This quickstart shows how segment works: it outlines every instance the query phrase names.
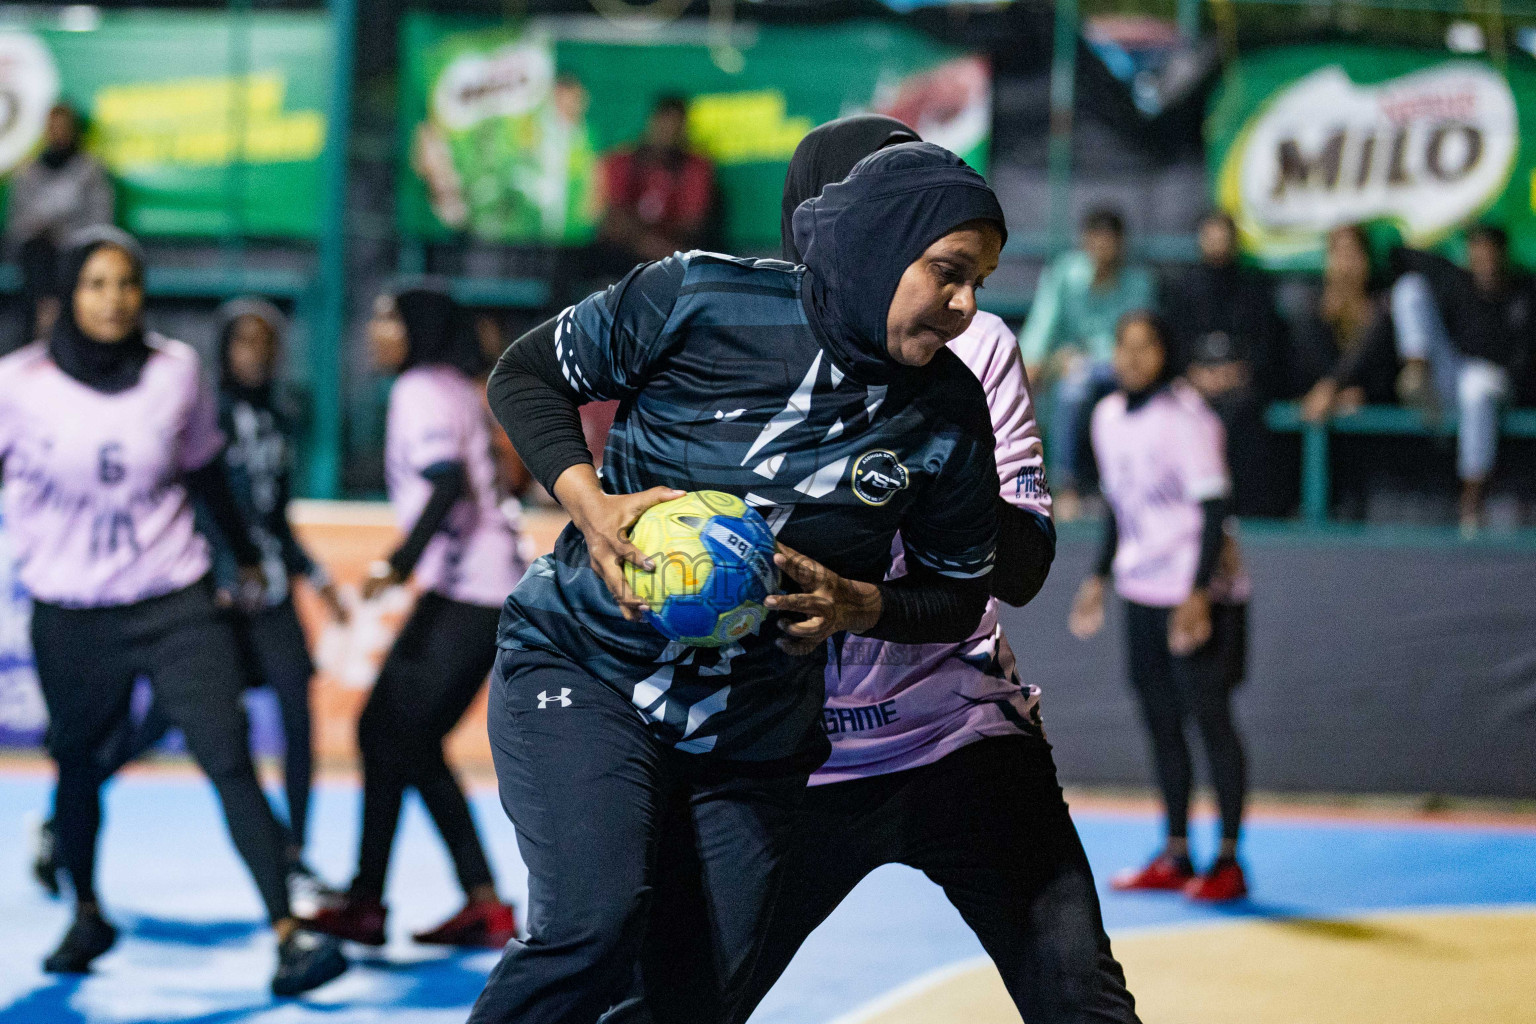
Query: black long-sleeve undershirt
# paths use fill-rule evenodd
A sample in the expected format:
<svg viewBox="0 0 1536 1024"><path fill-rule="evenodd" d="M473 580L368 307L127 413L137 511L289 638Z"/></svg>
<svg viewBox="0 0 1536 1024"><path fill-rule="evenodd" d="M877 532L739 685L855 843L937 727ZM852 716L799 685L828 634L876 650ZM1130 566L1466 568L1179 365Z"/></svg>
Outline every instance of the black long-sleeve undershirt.
<svg viewBox="0 0 1536 1024"><path fill-rule="evenodd" d="M976 629L985 611L990 592L987 577L971 580L955 580L918 567L917 571L877 585L882 597L882 613L876 625L864 634L870 638L898 643L960 643L969 638Z"/></svg>
<svg viewBox="0 0 1536 1024"><path fill-rule="evenodd" d="M517 339L503 353L486 386L490 407L531 474L553 494L555 480L573 465L592 463L579 417L580 397L565 379L555 354L556 320L550 319ZM916 573L882 585L882 616L867 636L901 643L958 643L968 638L980 621L989 591L988 576L977 580L957 580L934 573Z"/></svg>
<svg viewBox="0 0 1536 1024"><path fill-rule="evenodd" d="M1054 529L1049 520L1020 508L999 497L997 501L998 533L994 567L988 578L992 597L1018 608L1025 605L1037 595L1045 583L1055 556L1056 546Z"/></svg>
<svg viewBox="0 0 1536 1024"><path fill-rule="evenodd" d="M1095 562L1094 575L1101 578L1110 577L1114 558L1118 548L1118 523L1112 506L1106 505L1100 548Z"/></svg>
<svg viewBox="0 0 1536 1024"><path fill-rule="evenodd" d="M1201 502L1202 520L1199 555L1193 584L1196 589L1204 589L1209 585L1218 567L1224 540L1224 526L1231 509L1230 498L1222 497ZM1118 544L1118 524L1111 506L1106 511L1103 536L1094 574L1103 578L1110 575Z"/></svg>
<svg viewBox="0 0 1536 1024"><path fill-rule="evenodd" d="M202 502L215 525L226 537L237 564L246 568L260 566L263 554L251 539L249 526L241 512L229 483L226 456L222 453L200 468L185 475L185 482L190 495Z"/></svg>
<svg viewBox="0 0 1536 1024"><path fill-rule="evenodd" d="M421 474L434 484L429 499L407 537L387 560L397 576L402 579L410 576L430 540L437 534L454 505L464 493L468 483L466 469L461 461L444 461L428 467Z"/></svg>
<svg viewBox="0 0 1536 1024"><path fill-rule="evenodd" d="M573 465L592 464L578 410L580 398L563 377L555 352L557 320L552 318L518 338L503 352L487 384L489 405L528 470L552 495L558 476Z"/></svg>

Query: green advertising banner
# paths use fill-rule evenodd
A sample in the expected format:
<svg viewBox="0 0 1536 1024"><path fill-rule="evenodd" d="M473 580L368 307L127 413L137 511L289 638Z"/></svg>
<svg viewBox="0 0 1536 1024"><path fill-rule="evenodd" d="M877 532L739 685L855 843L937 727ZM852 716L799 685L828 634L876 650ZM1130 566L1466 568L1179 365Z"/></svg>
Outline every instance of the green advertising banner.
<svg viewBox="0 0 1536 1024"><path fill-rule="evenodd" d="M566 19L495 25L420 14L409 16L402 29L402 119L405 126L398 217L403 234L441 240L461 231L488 241L578 244L591 238L601 214L599 167L603 155L638 140L654 99L666 93L689 97L689 134L693 147L714 161L723 199L725 242L740 250L778 248L780 194L788 161L800 139L815 125L839 116L873 110L897 116L984 171L990 135L991 97L990 70L982 59L944 47L915 32L881 22L806 27L738 27L723 48L705 26L679 22L640 34L599 19Z"/></svg>
<svg viewBox="0 0 1536 1024"><path fill-rule="evenodd" d="M1324 236L1334 226L1363 222L1382 235L1393 231L1408 245L1456 252L1467 225L1484 220L1507 228L1517 260L1536 265L1536 211L1533 196L1536 150L1521 141L1536 138L1536 66L1513 54L1505 67L1477 58L1386 48L1320 45L1282 48L1244 56L1231 67L1210 106L1206 126L1207 151L1216 201L1235 217L1246 249L1262 263L1277 269L1315 269L1320 266Z"/></svg>
<svg viewBox="0 0 1536 1024"><path fill-rule="evenodd" d="M87 148L104 161L118 192L118 223L137 234L164 236L244 235L306 238L319 234L322 186L320 158L325 144L330 78L330 30L324 15L256 13L239 20L225 14L153 12L98 13L74 8L68 18L26 15L0 23L0 174L8 174L38 150L48 107L62 98L84 114L88 123Z"/></svg>

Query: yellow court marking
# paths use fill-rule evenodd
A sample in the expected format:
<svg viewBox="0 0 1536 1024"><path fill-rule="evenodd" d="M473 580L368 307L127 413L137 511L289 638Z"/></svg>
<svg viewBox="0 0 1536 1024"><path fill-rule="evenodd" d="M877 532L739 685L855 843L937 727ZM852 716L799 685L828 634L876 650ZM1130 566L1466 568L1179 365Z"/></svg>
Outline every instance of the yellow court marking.
<svg viewBox="0 0 1536 1024"><path fill-rule="evenodd" d="M1437 913L1399 913L1348 920L1252 920L1134 935L1115 941L1113 950L1124 965L1144 1024L1536 1024L1536 909L1518 909ZM1019 1019L991 963L979 963L965 970L941 972L931 984L914 984L909 993L840 1019L836 1024L1018 1024Z"/></svg>

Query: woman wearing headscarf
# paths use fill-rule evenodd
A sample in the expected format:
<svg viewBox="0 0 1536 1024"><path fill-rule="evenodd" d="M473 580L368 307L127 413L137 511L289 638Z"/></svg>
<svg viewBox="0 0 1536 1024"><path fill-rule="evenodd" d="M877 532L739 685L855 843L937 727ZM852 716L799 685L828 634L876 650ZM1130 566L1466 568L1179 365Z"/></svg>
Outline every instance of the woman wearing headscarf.
<svg viewBox="0 0 1536 1024"><path fill-rule="evenodd" d="M792 227L806 266L689 252L638 267L610 290L590 296L509 346L489 384L492 407L531 471L569 511L573 522L509 597L503 615L488 718L500 789L530 875L529 939L508 948L471 1015L472 1022L590 1022L630 994L637 976L657 1022L726 1020L739 1003L777 885L778 867L809 774L828 754L821 722L825 661L843 633L957 642L972 634L984 610L995 546L997 478L985 401L975 377L944 347L971 323L978 285L995 267L1006 232L1001 208L983 179L950 152L914 141L872 154L842 183L795 210ZM759 510L782 543L775 560L799 591L768 598L773 615L759 633L717 650L672 644L643 619L644 608L623 583L623 564L650 565L625 531L650 505L698 488L728 491ZM580 428L580 404L621 400L598 480ZM893 538L899 530L909 574L887 583Z"/></svg>
<svg viewBox="0 0 1536 1024"><path fill-rule="evenodd" d="M215 548L215 581L237 638L247 683L271 688L277 700L284 739L284 778L288 817L287 855L291 896L311 915L327 893L301 858L306 841L312 769L310 686L314 668L293 599L293 580L305 577L336 620L346 620L334 583L293 534L288 518L294 450L292 413L283 400L275 380L286 333L286 317L268 301L245 296L223 304L216 313L219 366L219 415L221 428L230 441L226 454L231 488L250 528L249 537L261 554L266 586L258 590L240 594L233 548L214 523L208 526Z"/></svg>
<svg viewBox="0 0 1536 1024"><path fill-rule="evenodd" d="M101 227L77 236L61 267L66 299L51 336L0 360L0 456L4 461L5 520L20 553L19 576L33 598L32 637L37 670L51 721L46 743L59 768L54 816L60 859L73 883L77 910L72 926L44 967L60 973L82 973L115 942L116 931L102 914L94 886L96 840L100 825L101 746L127 716L135 677L147 675L160 713L183 730L193 757L217 789L232 840L255 880L280 943L273 993L292 996L333 978L347 967L335 941L299 928L291 913L285 883L284 833L261 792L252 763L233 636L215 614L207 544L193 527L192 496L200 497L229 536L249 582L260 580L259 557L228 488L213 397L202 383L195 350L143 328L143 258L136 241L120 231Z"/></svg>
<svg viewBox="0 0 1536 1024"><path fill-rule="evenodd" d="M466 898L466 906L438 927L414 935L415 941L442 945L499 948L516 935L512 909L501 900L463 791L444 757L443 742L482 688L494 658L500 603L522 575L518 533L501 509L484 400L473 377L481 362L469 324L455 301L440 288L423 285L380 298L369 332L376 366L398 375L391 389L387 416L385 470L391 501L406 538L388 558L375 563L363 591L365 599L412 578L421 595L384 662L357 727L363 772L363 806L357 872L344 899L316 915L315 926L334 935L375 946L386 942L385 882L405 789L415 787L447 847Z"/></svg>
<svg viewBox="0 0 1536 1024"><path fill-rule="evenodd" d="M303 861L312 773L310 684L314 669L292 597L292 579L304 575L337 619L346 618L333 583L293 535L287 516L293 458L292 419L277 390L275 379L287 320L269 301L247 297L224 303L215 314L219 361L218 424L228 443L223 455L231 492L265 576L263 585L241 577L237 548L199 502L198 528L211 542L215 599L235 635L242 677L249 686L270 687L277 699L284 742L284 779L288 817L285 849L290 900L301 917L311 915L329 893ZM160 741L172 724L152 704L140 721L125 721L98 753L105 779ZM51 892L58 892L57 843L45 841L33 872ZM44 832L51 839L51 822Z"/></svg>
<svg viewBox="0 0 1536 1024"><path fill-rule="evenodd" d="M1107 580L1125 601L1129 675L1149 736L1156 773L1165 806L1167 835L1164 847L1146 866L1119 874L1111 883L1118 890L1176 890L1199 902L1225 902L1246 896L1247 883L1237 855L1246 795L1245 753L1232 716L1231 693L1244 677L1246 646L1246 605L1251 587L1227 530L1231 491L1221 423L1192 387L1175 376L1167 333L1158 317L1142 310L1123 316L1117 331L1114 364L1119 388L1094 407L1091 434L1108 508L1103 545L1094 573L1082 583L1069 619L1072 632L1085 640L1102 629ZM1202 736L1221 817L1221 845L1213 864L1203 876L1194 873L1187 836L1192 770L1185 732L1192 720Z"/></svg>
<svg viewBox="0 0 1536 1024"><path fill-rule="evenodd" d="M915 646L850 635L827 668L823 723L833 754L812 777L785 861L783 882L748 992L734 1019L744 1021L790 963L800 946L867 874L885 864L900 863L922 871L945 891L996 965L1023 1019L1035 1024L1081 1021L1136 1022L1134 1003L1105 933L1091 870L1064 800L1040 719L1040 689L1020 681L1013 654L997 620L997 601L1021 606L1040 591L1054 556L1055 536L1031 394L1016 340L1001 319L980 310L949 348L983 384L996 440L998 543L987 613L964 642ZM802 262L790 228L792 210L843 178L866 153L913 138L910 128L889 118L863 114L825 124L807 135L792 158L784 189L784 258ZM898 540L890 575L904 571Z"/></svg>

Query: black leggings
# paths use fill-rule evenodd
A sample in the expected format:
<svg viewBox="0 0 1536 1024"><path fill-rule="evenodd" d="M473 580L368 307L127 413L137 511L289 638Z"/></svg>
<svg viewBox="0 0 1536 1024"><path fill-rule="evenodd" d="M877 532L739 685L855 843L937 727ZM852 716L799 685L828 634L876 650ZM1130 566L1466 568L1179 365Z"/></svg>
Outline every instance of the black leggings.
<svg viewBox="0 0 1536 1024"><path fill-rule="evenodd" d="M1049 745L1040 737L983 738L927 766L861 779L809 788L785 863L780 892L746 998L734 1020L745 1020L788 966L800 946L867 874L884 864L901 863L920 870L941 887L994 961L1021 1016L1031 1024L1137 1024L1134 1002L1105 932L1090 867L1059 787Z"/></svg>
<svg viewBox="0 0 1536 1024"><path fill-rule="evenodd" d="M141 675L149 678L158 712L185 734L192 756L216 788L232 840L251 873L272 921L289 917L283 850L284 834L260 788L249 750L249 733L233 636L217 615L206 583L131 605L92 609L71 609L40 603L34 605L31 631L37 671L50 718L47 746L58 766L54 821L60 857L73 882L78 901L95 902L94 871L101 812L99 789L105 778L100 756L104 745L128 716L134 680Z"/></svg>
<svg viewBox="0 0 1536 1024"><path fill-rule="evenodd" d="M1242 680L1246 653L1246 605L1212 605L1212 637L1205 646L1188 657L1175 657L1168 648L1168 609L1125 602L1130 676L1150 738L1154 763L1167 814L1167 832L1172 839L1186 837L1193 768L1184 730L1191 718L1198 727L1207 755L1212 785L1218 797L1223 839L1234 841L1239 837L1246 794L1246 772L1243 745L1232 718L1231 691Z"/></svg>
<svg viewBox="0 0 1536 1024"><path fill-rule="evenodd" d="M233 631L240 660L241 679L247 687L271 687L277 699L284 739L284 770L288 817L287 840L289 861L295 860L305 844L313 765L310 696L310 682L315 671L291 597L280 604L250 615L230 610L219 615ZM172 726L156 704L151 704L140 722L125 718L104 745L99 755L103 781L156 745Z"/></svg>
<svg viewBox="0 0 1536 1024"><path fill-rule="evenodd" d="M277 700L284 740L284 777L288 816L288 840L291 858L305 847L313 768L310 686L315 670L291 596L278 605L250 614L233 613L229 616L244 663L247 685L271 687Z"/></svg>
<svg viewBox="0 0 1536 1024"><path fill-rule="evenodd" d="M423 594L389 653L358 724L358 741L363 767L363 810L357 874L351 888L354 897L381 900L405 789L415 787L446 844L465 893L494 881L464 794L444 758L443 741L468 708L484 682L496 655L496 631L501 610L454 601L431 592Z"/></svg>

